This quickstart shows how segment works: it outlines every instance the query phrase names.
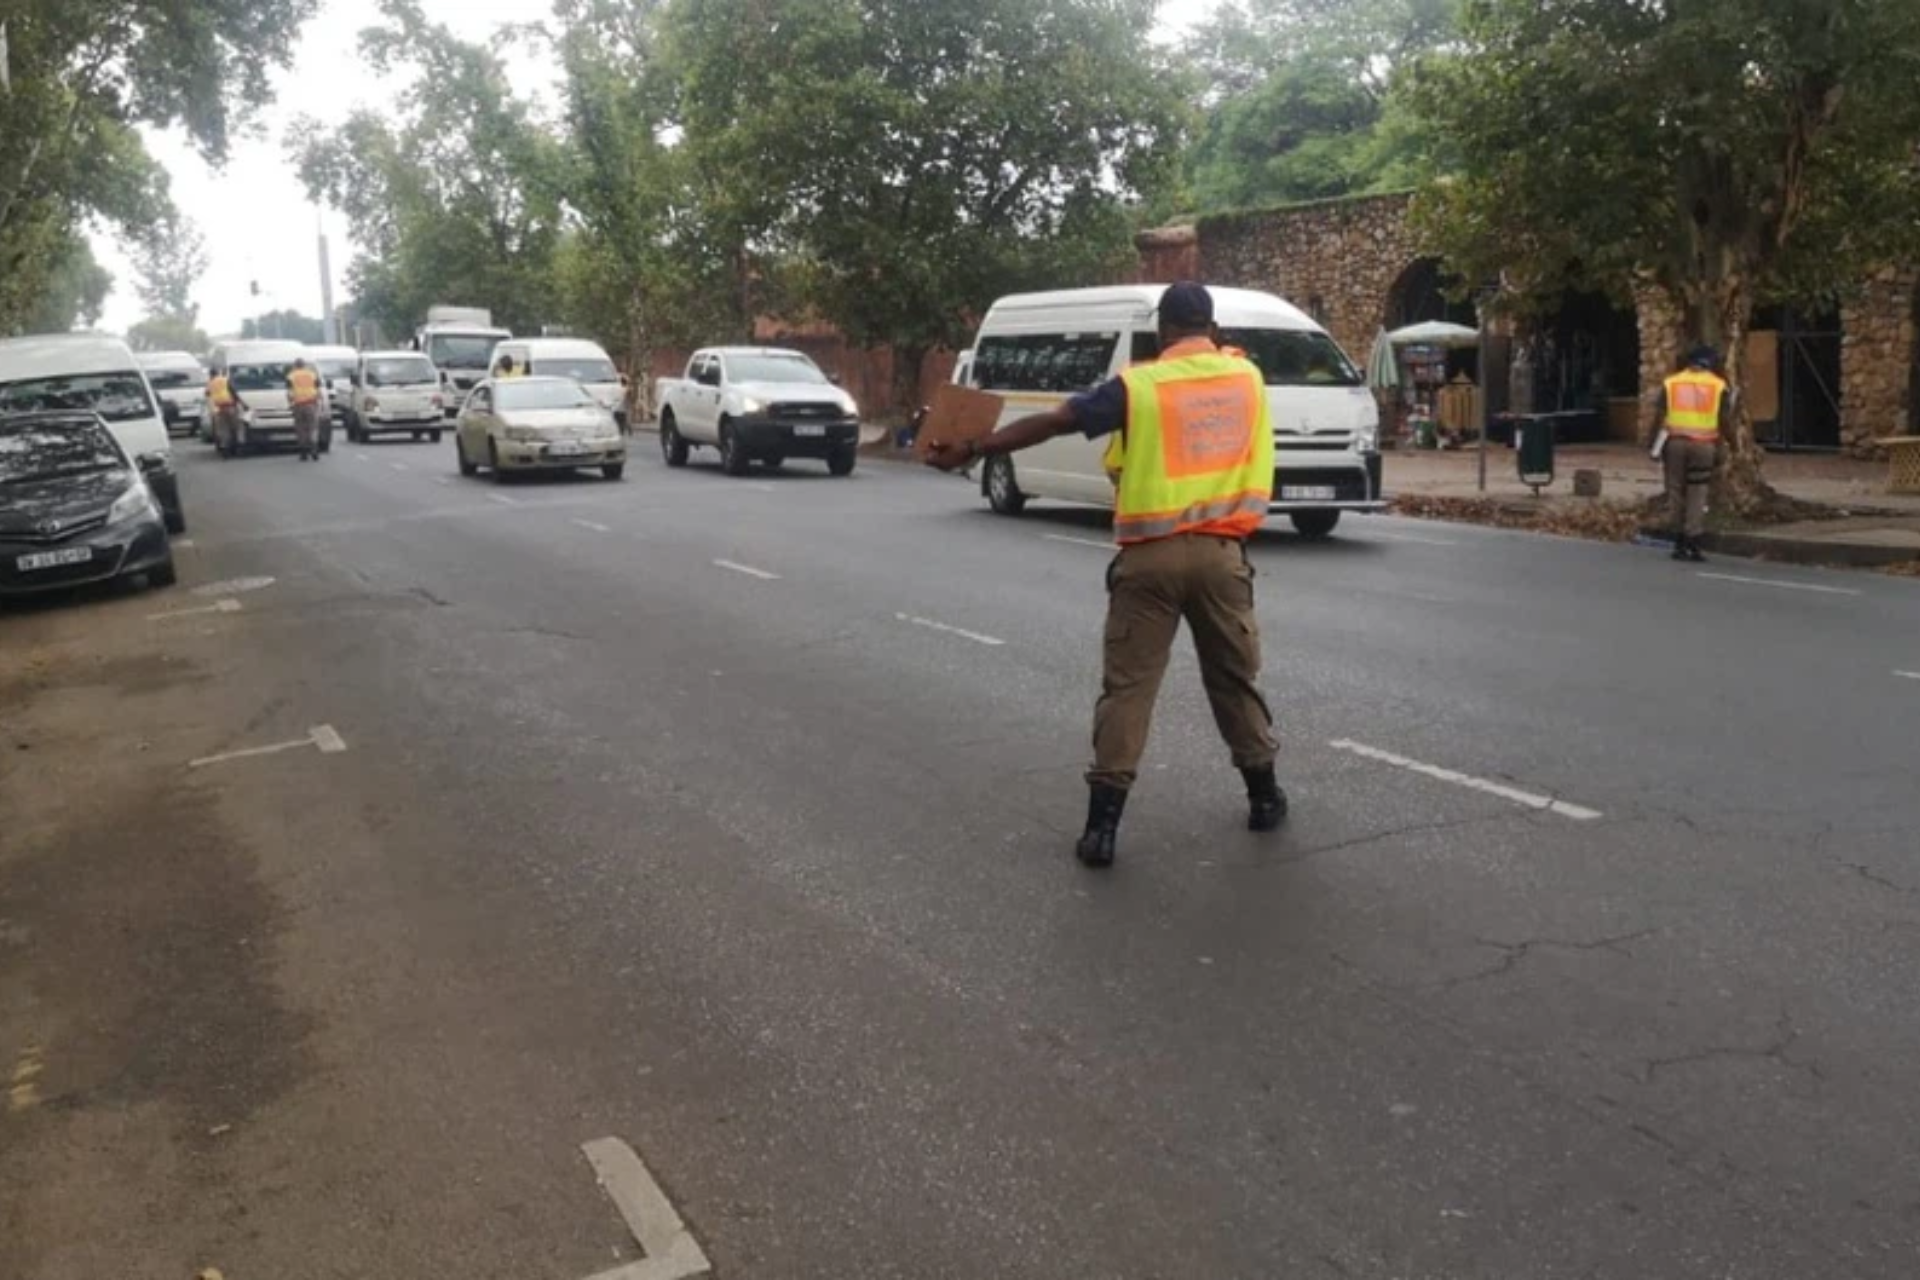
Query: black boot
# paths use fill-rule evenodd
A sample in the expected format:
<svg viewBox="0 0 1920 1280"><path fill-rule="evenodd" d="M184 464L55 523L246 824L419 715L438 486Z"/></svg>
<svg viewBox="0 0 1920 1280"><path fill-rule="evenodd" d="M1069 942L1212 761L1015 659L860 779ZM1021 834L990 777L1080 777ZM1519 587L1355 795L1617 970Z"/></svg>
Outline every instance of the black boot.
<svg viewBox="0 0 1920 1280"><path fill-rule="evenodd" d="M1706 563L1707 559L1697 540L1689 537L1686 543L1686 558L1691 563Z"/></svg>
<svg viewBox="0 0 1920 1280"><path fill-rule="evenodd" d="M1675 534L1674 547L1671 557L1675 562L1687 562L1690 558L1690 540L1685 534Z"/></svg>
<svg viewBox="0 0 1920 1280"><path fill-rule="evenodd" d="M1274 767L1269 765L1262 768L1241 770L1246 783L1249 802L1248 829L1253 832L1266 833L1277 830L1289 813L1288 797L1278 783Z"/></svg>
<svg viewBox="0 0 1920 1280"><path fill-rule="evenodd" d="M1076 847L1076 856L1083 865L1092 868L1105 868L1112 866L1116 855L1117 833L1127 800L1127 791L1102 784L1092 784L1090 791L1089 808L1086 828Z"/></svg>

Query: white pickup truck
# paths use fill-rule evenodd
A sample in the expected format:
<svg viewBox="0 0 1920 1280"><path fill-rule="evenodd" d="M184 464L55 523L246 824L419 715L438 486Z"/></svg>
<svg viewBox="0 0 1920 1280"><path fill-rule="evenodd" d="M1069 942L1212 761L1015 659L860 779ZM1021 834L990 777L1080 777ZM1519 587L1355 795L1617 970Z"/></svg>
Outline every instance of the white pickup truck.
<svg viewBox="0 0 1920 1280"><path fill-rule="evenodd" d="M670 467L685 466L692 447L717 448L726 474L743 476L756 460L771 469L794 457L824 460L833 476L847 476L855 469L860 427L857 403L802 352L776 348L726 347L698 350L689 361L685 378L658 380L662 455Z"/></svg>

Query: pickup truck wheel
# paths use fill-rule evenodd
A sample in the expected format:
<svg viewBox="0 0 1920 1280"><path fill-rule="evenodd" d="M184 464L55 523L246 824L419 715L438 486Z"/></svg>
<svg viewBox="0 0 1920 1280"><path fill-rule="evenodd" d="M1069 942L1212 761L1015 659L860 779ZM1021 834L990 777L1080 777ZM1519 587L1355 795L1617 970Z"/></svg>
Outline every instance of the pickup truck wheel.
<svg viewBox="0 0 1920 1280"><path fill-rule="evenodd" d="M1016 516L1022 514L1027 504L1027 498L1018 487L1012 460L1004 455L995 455L988 459L983 485L991 508L997 514Z"/></svg>
<svg viewBox="0 0 1920 1280"><path fill-rule="evenodd" d="M740 445L731 423L723 420L719 427L722 470L726 475L738 477L746 474L751 464L751 459Z"/></svg>
<svg viewBox="0 0 1920 1280"><path fill-rule="evenodd" d="M1305 511L1292 513L1289 518L1300 536L1308 540L1317 541L1328 538L1340 520L1341 512L1336 511Z"/></svg>
<svg viewBox="0 0 1920 1280"><path fill-rule="evenodd" d="M660 429L660 441L663 458L669 468L680 468L687 465L690 449L686 440L679 434L674 416L669 412L663 416Z"/></svg>
<svg viewBox="0 0 1920 1280"><path fill-rule="evenodd" d="M831 453L828 459L828 467L830 474L836 477L850 476L854 472L857 461L857 451L852 448L840 448Z"/></svg>

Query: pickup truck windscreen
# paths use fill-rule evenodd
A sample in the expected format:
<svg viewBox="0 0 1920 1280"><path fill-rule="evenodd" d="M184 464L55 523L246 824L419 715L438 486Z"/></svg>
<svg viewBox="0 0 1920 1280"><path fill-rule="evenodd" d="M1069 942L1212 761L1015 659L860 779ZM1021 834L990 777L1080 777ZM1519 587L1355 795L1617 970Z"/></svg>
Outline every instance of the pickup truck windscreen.
<svg viewBox="0 0 1920 1280"><path fill-rule="evenodd" d="M830 385L829 380L819 368L804 358L786 356L734 355L726 357L725 366L728 379L735 382L785 383L811 385Z"/></svg>

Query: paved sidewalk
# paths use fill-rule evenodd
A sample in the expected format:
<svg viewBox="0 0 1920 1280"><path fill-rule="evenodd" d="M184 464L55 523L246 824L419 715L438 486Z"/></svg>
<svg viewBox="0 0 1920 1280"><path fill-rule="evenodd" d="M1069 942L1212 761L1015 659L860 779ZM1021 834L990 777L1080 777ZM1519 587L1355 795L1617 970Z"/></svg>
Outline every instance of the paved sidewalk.
<svg viewBox="0 0 1920 1280"><path fill-rule="evenodd" d="M1784 495L1835 509L1835 518L1756 529L1719 531L1707 543L1723 552L1796 563L1874 567L1920 560L1920 496L1887 494L1885 464L1825 455L1775 454L1766 458L1765 477ZM1477 484L1478 460L1474 451L1422 452L1396 451L1386 455L1385 484L1390 496L1420 499L1470 500L1485 497L1509 509L1537 503L1541 511L1563 516L1592 502L1571 496L1574 471L1593 468L1602 474L1602 504L1636 507L1663 492L1659 467L1639 447L1624 444L1565 448L1556 455L1556 481L1538 499L1518 478L1514 451L1498 445L1488 451L1488 485L1483 495Z"/></svg>

